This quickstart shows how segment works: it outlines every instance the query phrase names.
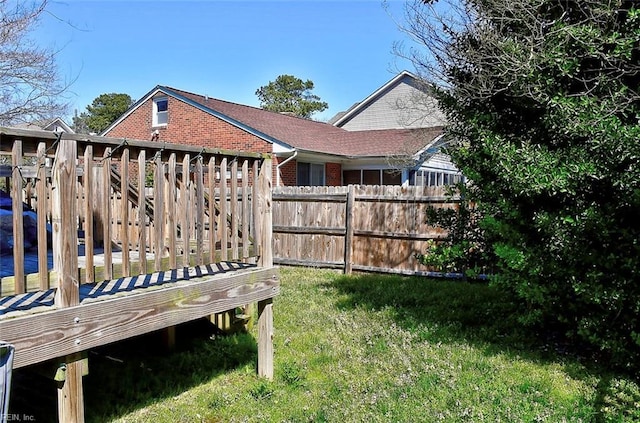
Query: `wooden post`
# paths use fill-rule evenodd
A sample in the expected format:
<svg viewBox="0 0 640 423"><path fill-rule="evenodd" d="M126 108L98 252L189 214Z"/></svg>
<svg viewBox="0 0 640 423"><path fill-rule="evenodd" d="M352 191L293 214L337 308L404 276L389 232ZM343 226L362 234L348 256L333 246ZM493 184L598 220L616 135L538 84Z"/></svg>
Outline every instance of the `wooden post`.
<svg viewBox="0 0 640 423"><path fill-rule="evenodd" d="M84 414L82 380L84 365L82 360L71 362L65 362L65 380L58 389L58 414L59 422L70 422L79 423L84 422Z"/></svg>
<svg viewBox="0 0 640 423"><path fill-rule="evenodd" d="M221 261L228 261L228 250L227 245L228 241L227 202L227 161L226 157L221 160L220 169L220 215L219 222L221 246Z"/></svg>
<svg viewBox="0 0 640 423"><path fill-rule="evenodd" d="M259 245L258 234L256 230L256 225L259 214L259 203L258 199L259 179L259 161L254 159L253 166L253 175L251 198L252 210L252 214L251 235L253 238L254 252L254 256L257 255L257 245Z"/></svg>
<svg viewBox="0 0 640 423"><path fill-rule="evenodd" d="M104 272L103 277L106 281L112 279L113 274L113 270L112 266L113 262L112 251L112 221L111 182L111 148L107 147L104 152L103 157L102 182L102 199L101 203L102 209L103 239L104 267Z"/></svg>
<svg viewBox="0 0 640 423"><path fill-rule="evenodd" d="M216 206L215 195L215 158L211 157L208 164L209 174L208 187L209 185L209 251L209 263L214 263L216 260L216 243L217 239L216 232L216 211L215 204Z"/></svg>
<svg viewBox="0 0 640 423"><path fill-rule="evenodd" d="M189 218L191 205L189 196L190 192L189 188L190 174L190 154L185 154L183 158L182 165L181 201L180 218L181 236L183 249L182 264L183 267L190 267L190 220Z"/></svg>
<svg viewBox="0 0 640 423"><path fill-rule="evenodd" d="M203 161L202 157L197 157L195 165L195 171L194 175L195 179L195 196L194 200L196 204L195 233L196 243L196 265L203 265L204 233L204 202L205 196L203 178L204 174L203 169Z"/></svg>
<svg viewBox="0 0 640 423"><path fill-rule="evenodd" d="M153 238L154 250L154 270L158 271L162 270L162 259L164 243L163 229L164 223L164 194L163 183L164 179L162 157L158 154L154 161L155 165L154 174L154 196L153 200L154 206L154 234Z"/></svg>
<svg viewBox="0 0 640 423"><path fill-rule="evenodd" d="M77 179L76 165L77 147L76 140L63 140L59 143L53 168L52 214L53 248L54 265L57 279L55 299L55 305L59 308L74 306L79 304L78 260L77 251L77 203L76 199ZM58 408L59 422L84 422L82 380L83 362L77 357L71 355L65 359L66 378L58 390ZM68 342L80 342L79 338Z"/></svg>
<svg viewBox="0 0 640 423"><path fill-rule="evenodd" d="M173 269L177 268L177 250L176 245L177 239L176 210L176 188L177 184L176 179L176 154L172 152L169 157L167 173L167 183L168 187L167 192L167 225L169 249L169 267Z"/></svg>
<svg viewBox="0 0 640 423"><path fill-rule="evenodd" d="M21 171L22 161L22 141L16 139L13 144L12 155L12 165L11 192L13 216L13 248L14 270L14 288L17 295L25 292L24 253L24 231L23 208L22 181L23 182Z"/></svg>
<svg viewBox="0 0 640 423"><path fill-rule="evenodd" d="M84 196L84 201L83 205L85 217L85 223L84 227L85 233L85 264L85 278L86 282L95 282L94 253L94 225L92 205L93 203L93 175L92 171L93 159L93 145L87 145L84 152L84 170L83 174Z"/></svg>
<svg viewBox="0 0 640 423"><path fill-rule="evenodd" d="M76 169L76 157L77 153L75 140L60 140L53 169L52 213L53 259L57 277L56 306L61 307L73 306L79 304L79 293L77 239L77 225L76 220L77 216L76 187L77 174Z"/></svg>
<svg viewBox="0 0 640 423"><path fill-rule="evenodd" d="M40 290L45 290L49 289L48 257L47 259L48 252L46 224L47 212L47 192L46 171L45 167L46 163L46 143L40 142L37 148L37 180L36 184L37 206L36 210L37 214L38 236L38 269Z"/></svg>
<svg viewBox="0 0 640 423"><path fill-rule="evenodd" d="M273 379L274 370L273 357L273 309L272 298L258 302L258 375L269 379Z"/></svg>
<svg viewBox="0 0 640 423"><path fill-rule="evenodd" d="M250 216L249 193L249 180L248 160L245 159L242 165L242 217L241 221L242 245L242 261L247 262L249 258L249 226Z"/></svg>
<svg viewBox="0 0 640 423"><path fill-rule="evenodd" d="M125 277L131 276L130 260L129 225L129 160L130 156L129 152L129 148L125 147L122 152L121 159L121 184L120 188L121 194L121 202L120 206L121 224L122 268L122 276Z"/></svg>
<svg viewBox="0 0 640 423"><path fill-rule="evenodd" d="M102 186L104 179L102 175L104 171L104 163L98 160L93 167L92 185L89 189L96 194L93 196L92 209L95 228L94 239L95 245L99 245L103 242L104 238L103 222L105 218L104 215L104 209L103 204L104 196L102 195L104 187Z"/></svg>
<svg viewBox="0 0 640 423"><path fill-rule="evenodd" d="M238 170L238 163L237 159L234 159L231 166L231 192L230 213L231 221L230 225L231 231L231 252L232 260L237 260L239 252L238 247L239 240L238 235L238 182L237 178Z"/></svg>
<svg viewBox="0 0 640 423"><path fill-rule="evenodd" d="M348 188L345 217L345 230L344 263L344 274L352 274L352 264L353 242L354 233L353 222L353 210L355 193L354 192L354 185L349 185Z"/></svg>
<svg viewBox="0 0 640 423"><path fill-rule="evenodd" d="M272 239L272 195L271 191L272 179L272 163L270 158L266 158L263 163L260 171L258 196L259 194L259 218L257 223L260 225L260 253L258 261L259 266L267 268L273 267ZM272 380L274 371L273 360L273 311L272 298L258 302L258 375Z"/></svg>
<svg viewBox="0 0 640 423"><path fill-rule="evenodd" d="M258 264L261 267L273 267L272 236L272 195L271 191L272 185L272 162L270 158L266 158L263 163L260 171L258 196L259 206L259 210L258 225L260 225L260 244L258 247L260 251L259 255Z"/></svg>
<svg viewBox="0 0 640 423"><path fill-rule="evenodd" d="M139 258L139 274L146 274L147 270L146 251L147 247L146 227L147 229L146 198L146 154L145 150L140 150L138 157L138 194L139 220L138 246Z"/></svg>

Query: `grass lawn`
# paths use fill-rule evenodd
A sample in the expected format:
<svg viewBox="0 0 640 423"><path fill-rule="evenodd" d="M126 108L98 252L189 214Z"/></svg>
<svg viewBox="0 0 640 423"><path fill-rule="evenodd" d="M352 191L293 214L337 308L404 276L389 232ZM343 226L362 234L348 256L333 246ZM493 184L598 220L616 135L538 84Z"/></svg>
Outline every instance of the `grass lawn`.
<svg viewBox="0 0 640 423"><path fill-rule="evenodd" d="M178 328L178 351L171 354L158 352L159 335L149 336L90 352L90 373L84 380L87 422L527 422L611 422L640 421L640 386L633 379L600 370L598 366L585 364L575 353L559 354L556 347L534 339L516 326L512 302L484 284L417 278L374 275L343 276L337 272L299 268L282 268L282 294L274 300L275 332L275 379L269 382L254 375L257 351L254 333L212 337L203 323ZM14 410L26 413L23 397ZM52 401L55 412L55 397L42 399L42 405Z"/></svg>

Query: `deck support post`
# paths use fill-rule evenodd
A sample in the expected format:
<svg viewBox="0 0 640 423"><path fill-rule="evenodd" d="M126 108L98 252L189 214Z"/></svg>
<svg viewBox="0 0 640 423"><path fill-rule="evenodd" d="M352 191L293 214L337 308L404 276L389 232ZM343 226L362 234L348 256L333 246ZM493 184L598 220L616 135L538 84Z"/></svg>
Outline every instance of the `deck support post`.
<svg viewBox="0 0 640 423"><path fill-rule="evenodd" d="M77 144L75 140L64 139L59 142L53 167L52 188L52 220L53 260L57 278L55 300L56 307L65 308L79 304L79 289L77 235L77 194L76 190L77 176L76 166ZM58 390L58 413L60 422L84 422L84 412L82 383L83 365L81 357L69 356L65 359L65 381ZM67 341L80 344L82 339L78 338Z"/></svg>
<svg viewBox="0 0 640 423"><path fill-rule="evenodd" d="M164 328L161 332L163 345L166 351L174 351L176 346L176 325Z"/></svg>
<svg viewBox="0 0 640 423"><path fill-rule="evenodd" d="M79 423L84 422L84 410L82 378L86 365L82 357L73 356L69 356L65 358L64 369L64 381L59 382L58 391L58 414L59 422L64 423Z"/></svg>
<svg viewBox="0 0 640 423"><path fill-rule="evenodd" d="M272 299L263 300L258 302L258 363L257 367L259 376L264 377L270 380L273 379L274 370L273 355L273 308Z"/></svg>
<svg viewBox="0 0 640 423"><path fill-rule="evenodd" d="M262 164L259 177L258 200L259 219L257 223L257 239L259 251L258 266L266 268L273 267L272 236L272 195L271 191L272 183L272 162L270 158L266 158ZM272 298L258 302L258 375L269 379L273 379L274 368L273 361L273 309Z"/></svg>

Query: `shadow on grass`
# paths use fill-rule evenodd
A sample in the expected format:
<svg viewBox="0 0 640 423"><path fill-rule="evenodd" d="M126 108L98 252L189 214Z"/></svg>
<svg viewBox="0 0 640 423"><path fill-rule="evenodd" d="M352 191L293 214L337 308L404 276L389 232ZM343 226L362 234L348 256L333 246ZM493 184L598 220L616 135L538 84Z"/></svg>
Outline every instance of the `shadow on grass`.
<svg viewBox="0 0 640 423"><path fill-rule="evenodd" d="M151 403L178 395L223 373L256 362L257 345L253 335L245 333L224 336L217 334L214 326L204 319L180 325L176 329L176 349L168 351L161 332L152 333L94 349L88 352L90 373L83 378L85 412L86 422L104 422L134 411ZM57 422L57 396L56 382L31 368L14 370L10 415L15 416L26 416L34 422Z"/></svg>
<svg viewBox="0 0 640 423"><path fill-rule="evenodd" d="M421 339L434 343L464 343L476 347L486 355L500 354L515 359L524 359L538 363L561 363L568 375L579 380L595 382L595 396L593 400L594 422L625 421L640 421L640 386L636 375L619 374L608 368L587 348L564 338L560 330L538 327L523 326L518 319L522 305L517 299L485 282L480 282L371 274L341 276L326 285L344 294L337 307L341 309L362 308L373 310L390 310L395 321L401 327L419 335Z"/></svg>
<svg viewBox="0 0 640 423"><path fill-rule="evenodd" d="M369 274L340 277L331 283L332 287L346 295L337 306L342 309L361 307L373 310L391 309L395 320L401 327L419 333L427 325L429 338L436 342L461 341L468 342L498 351L518 349L518 353L531 353L531 348L537 341L534 331L520 327L517 320L519 304L514 299L482 282L469 282L453 280Z"/></svg>

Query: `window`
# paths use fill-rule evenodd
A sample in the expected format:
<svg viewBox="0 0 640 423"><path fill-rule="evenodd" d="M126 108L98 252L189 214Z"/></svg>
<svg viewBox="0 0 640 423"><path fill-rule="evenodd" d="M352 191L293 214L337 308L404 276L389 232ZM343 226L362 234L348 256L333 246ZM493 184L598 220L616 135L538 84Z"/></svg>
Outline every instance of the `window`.
<svg viewBox="0 0 640 423"><path fill-rule="evenodd" d="M325 182L325 168L324 164L309 163L297 162L297 186L324 186Z"/></svg>
<svg viewBox="0 0 640 423"><path fill-rule="evenodd" d="M401 185L402 176L400 171L396 170L366 169L359 170L347 170L343 171L343 184L348 185L352 184L359 185Z"/></svg>
<svg viewBox="0 0 640 423"><path fill-rule="evenodd" d="M343 184L346 185L357 185L361 184L361 170L346 170L344 171L343 172Z"/></svg>
<svg viewBox="0 0 640 423"><path fill-rule="evenodd" d="M163 126L167 125L168 121L168 97L159 97L153 99L153 126Z"/></svg>
<svg viewBox="0 0 640 423"><path fill-rule="evenodd" d="M416 170L412 176L412 184L418 186L439 186L456 184L462 180L462 176L458 173L443 171Z"/></svg>
<svg viewBox="0 0 640 423"><path fill-rule="evenodd" d="M399 171L391 171L387 170L382 172L382 185L401 185L402 183L402 173Z"/></svg>

